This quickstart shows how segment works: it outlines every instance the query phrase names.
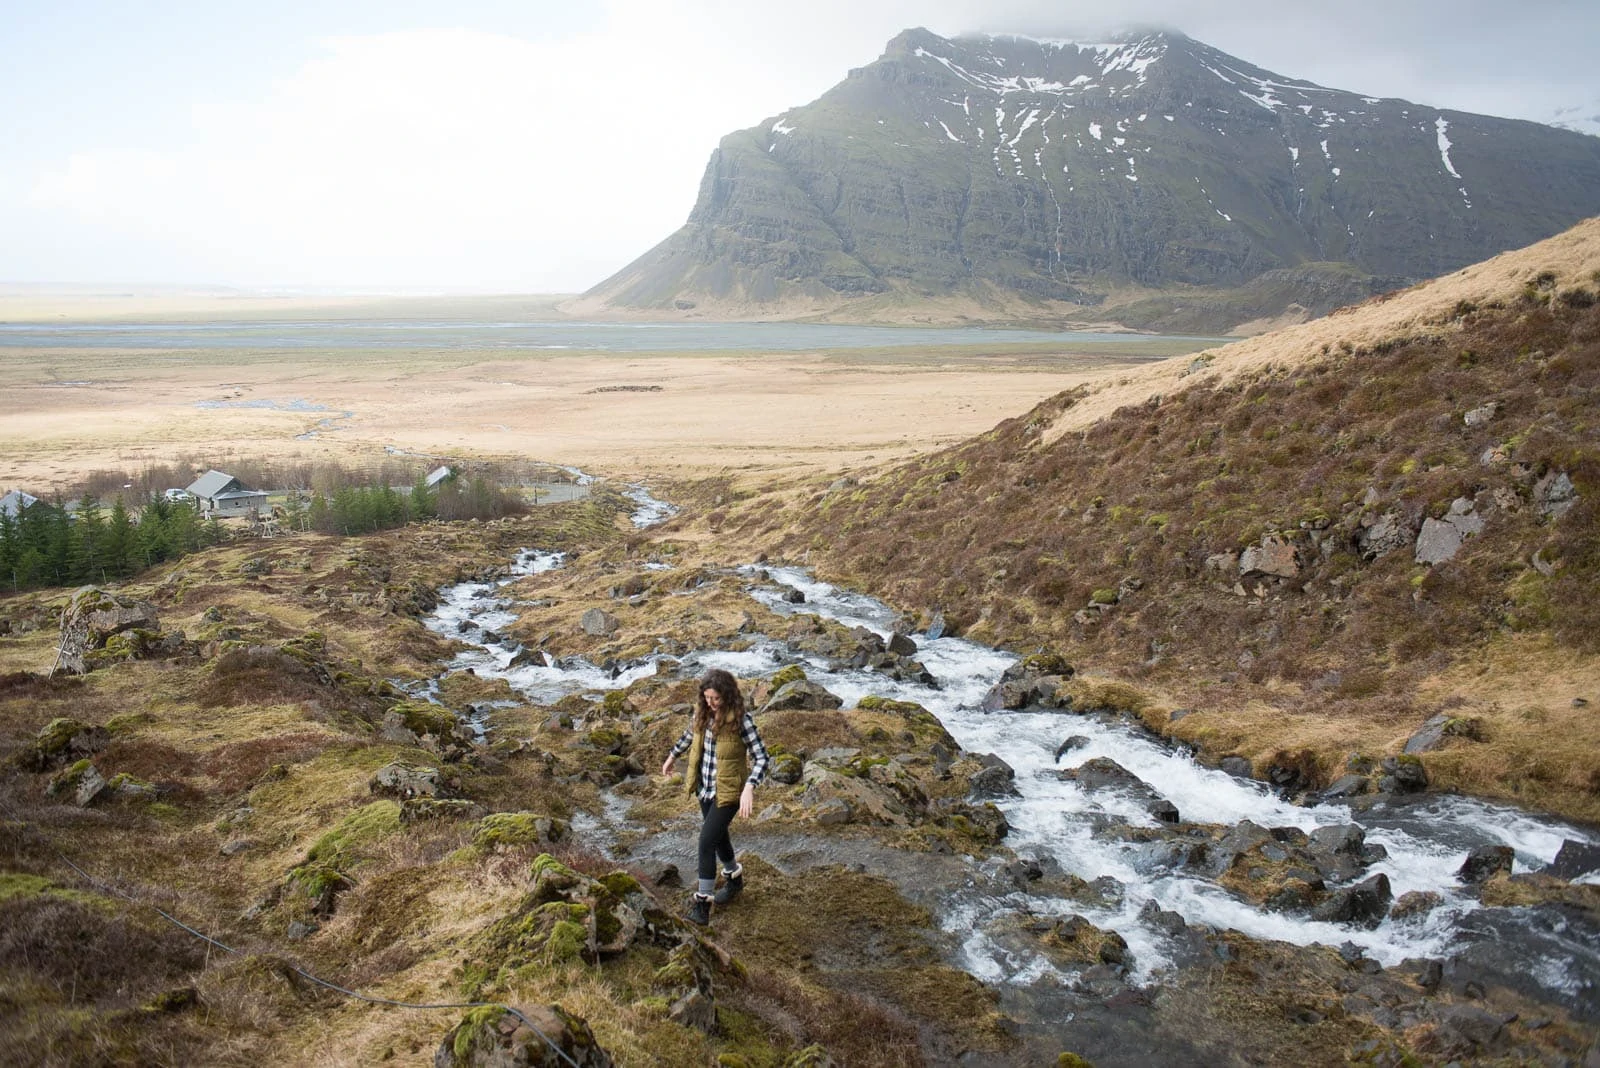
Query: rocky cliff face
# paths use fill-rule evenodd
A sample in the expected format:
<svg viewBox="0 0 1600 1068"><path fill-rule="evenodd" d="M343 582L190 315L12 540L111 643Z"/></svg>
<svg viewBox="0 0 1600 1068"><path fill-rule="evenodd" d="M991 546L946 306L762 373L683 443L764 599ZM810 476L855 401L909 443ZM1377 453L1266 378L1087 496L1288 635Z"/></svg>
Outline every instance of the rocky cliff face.
<svg viewBox="0 0 1600 1068"><path fill-rule="evenodd" d="M917 301L960 294L1095 306L1113 286L1241 288L1265 273L1315 264L1347 264L1368 292L1441 273L1550 235L1600 210L1600 139L1525 121L1491 118L1333 90L1266 71L1176 33L1144 34L1099 44L1003 37L943 38L913 29L814 103L723 139L709 164L687 225L589 295L612 306L639 308L804 304L825 310L874 293ZM1323 286L1295 296L1312 312L1327 311L1350 294Z"/></svg>

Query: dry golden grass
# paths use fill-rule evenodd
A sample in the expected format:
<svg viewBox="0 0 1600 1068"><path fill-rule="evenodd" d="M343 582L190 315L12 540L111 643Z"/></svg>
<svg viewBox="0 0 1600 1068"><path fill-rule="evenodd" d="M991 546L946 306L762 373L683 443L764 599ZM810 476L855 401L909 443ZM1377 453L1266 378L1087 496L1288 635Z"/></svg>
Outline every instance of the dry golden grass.
<svg viewBox="0 0 1600 1068"><path fill-rule="evenodd" d="M1214 386L1273 367L1289 372L1339 346L1362 348L1398 337L1456 329L1448 323L1463 302L1480 306L1513 298L1541 273L1552 272L1559 287L1595 286L1600 266L1600 218L1590 219L1547 240L1493 258L1400 292L1379 297L1306 323L1263 334L1189 357L1174 358L1130 373L1108 377L1094 387L1083 401L1062 413L1044 433L1046 442L1089 426L1122 407L1143 403L1153 396L1202 385ZM1188 376L1192 363L1201 358L1208 362L1202 371Z"/></svg>
<svg viewBox="0 0 1600 1068"><path fill-rule="evenodd" d="M1065 351L1037 345L850 352L629 354L611 353L509 355L503 350L282 352L241 350L185 352L172 358L140 352L8 349L0 385L16 402L0 433L0 457L14 481L40 495L77 485L91 470L137 470L186 458L224 469L232 457L277 462L376 462L388 447L439 457L543 459L618 478L696 477L726 470L746 477L843 469L898 459L975 434L1039 398L1127 366L1129 359L1191 350L1196 344L1150 339L1121 346L1092 345ZM317 405L321 411L238 406L268 401Z"/></svg>

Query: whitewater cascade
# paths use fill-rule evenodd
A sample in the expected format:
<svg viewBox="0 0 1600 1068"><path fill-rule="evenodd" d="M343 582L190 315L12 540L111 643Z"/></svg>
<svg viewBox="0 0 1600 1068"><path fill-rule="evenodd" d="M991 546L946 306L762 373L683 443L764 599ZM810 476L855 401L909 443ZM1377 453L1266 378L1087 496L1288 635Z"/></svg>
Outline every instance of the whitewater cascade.
<svg viewBox="0 0 1600 1068"><path fill-rule="evenodd" d="M996 754L1015 770L1016 795L997 801L1012 828L1006 844L1020 856L1051 860L1088 882L1112 878L1122 889L1103 907L994 889L999 884L976 867L966 886L949 888L940 922L962 945L962 966L985 981L1029 982L1057 970L1040 954L1003 947L986 933L996 915L1009 911L1076 913L1123 936L1134 958L1133 980L1148 983L1174 964L1168 937L1139 917L1152 906L1178 913L1189 923L1293 943L1354 947L1387 967L1409 958L1445 957L1473 939L1496 939L1513 954L1521 972L1552 996L1573 1006L1593 1006L1600 997L1600 937L1545 912L1484 907L1455 876L1469 850L1486 844L1511 846L1517 871L1539 870L1553 861L1564 840L1595 843L1589 831L1502 805L1451 795L1430 794L1378 804L1358 814L1343 804L1294 805L1261 784L1203 766L1184 751L1117 717L1042 710L982 712L982 698L1017 657L961 638L917 634L917 657L937 680L936 685L898 681L868 670L831 670L828 662L765 636L741 651L699 650L674 657L685 675L718 666L750 679L797 663L850 707L869 694L918 703L937 716L967 752ZM1388 853L1361 875L1385 874L1396 898L1409 891L1433 891L1444 901L1426 914L1384 920L1374 928L1323 922L1255 907L1201 874L1170 864L1126 839L1097 833L1109 820L1134 826L1159 826L1143 802L1061 779L1059 771L1097 757L1113 759L1176 806L1187 822L1314 829L1354 823ZM447 587L426 626L472 646L446 666L504 680L530 701L550 704L567 694L622 688L656 671L655 658L602 668L577 657L555 662L497 635L517 618L505 587L562 565L562 554L525 549L501 579ZM802 568L739 568L752 597L779 615L814 614L889 636L899 619L894 611L873 599L818 581ZM670 512L637 486L635 523L649 526ZM1068 734L1088 740L1058 760L1057 749ZM797 604L784 598L793 589L805 595Z"/></svg>

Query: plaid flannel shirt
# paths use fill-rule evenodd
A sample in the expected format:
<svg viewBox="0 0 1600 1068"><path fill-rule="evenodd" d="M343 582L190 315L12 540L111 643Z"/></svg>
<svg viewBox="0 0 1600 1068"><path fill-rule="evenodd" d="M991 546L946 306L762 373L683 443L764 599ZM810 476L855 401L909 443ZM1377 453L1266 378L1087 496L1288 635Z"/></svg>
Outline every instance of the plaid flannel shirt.
<svg viewBox="0 0 1600 1068"><path fill-rule="evenodd" d="M760 784L764 780L770 765L770 757L759 735L751 713L745 710L740 719L740 733L750 759L751 769L746 783L752 786ZM715 729L708 729L705 733L702 759L703 773L700 777L700 788L697 796L700 800L715 802L717 765ZM670 755L675 759L690 749L693 741L693 727L692 722L671 749ZM686 769L686 774L692 774L694 769Z"/></svg>

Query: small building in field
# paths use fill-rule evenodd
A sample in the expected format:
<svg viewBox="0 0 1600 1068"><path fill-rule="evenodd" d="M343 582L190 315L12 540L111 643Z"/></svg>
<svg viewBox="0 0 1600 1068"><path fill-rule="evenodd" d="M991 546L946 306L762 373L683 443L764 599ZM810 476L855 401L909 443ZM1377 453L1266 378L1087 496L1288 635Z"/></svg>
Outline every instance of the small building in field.
<svg viewBox="0 0 1600 1068"><path fill-rule="evenodd" d="M198 503L202 516L209 518L247 517L268 512L267 492L247 490L235 477L216 470L209 470L186 488Z"/></svg>
<svg viewBox="0 0 1600 1068"><path fill-rule="evenodd" d="M455 476L455 470L450 465L442 465L429 473L425 479L425 484L428 489L434 489L447 480Z"/></svg>
<svg viewBox="0 0 1600 1068"><path fill-rule="evenodd" d="M0 512L12 518L18 518L23 510L39 502L39 498L19 489L13 489L0 498Z"/></svg>

